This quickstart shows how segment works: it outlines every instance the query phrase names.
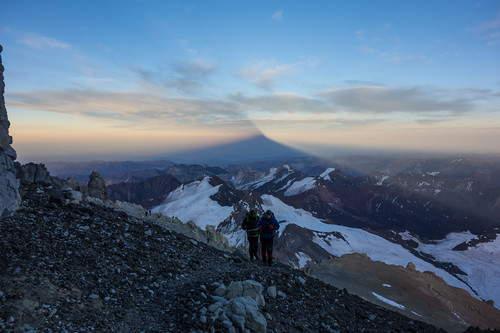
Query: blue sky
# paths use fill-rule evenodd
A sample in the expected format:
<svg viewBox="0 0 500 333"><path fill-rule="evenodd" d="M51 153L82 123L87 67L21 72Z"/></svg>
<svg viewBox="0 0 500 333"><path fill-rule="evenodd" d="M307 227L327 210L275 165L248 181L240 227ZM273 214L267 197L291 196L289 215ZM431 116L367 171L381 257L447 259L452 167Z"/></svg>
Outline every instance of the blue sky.
<svg viewBox="0 0 500 333"><path fill-rule="evenodd" d="M229 141L260 133L285 144L328 154L335 154L334 146L347 146L355 148L457 152L500 152L500 1L104 1L7 1L0 2L0 42L4 48L2 55L5 68L6 100L14 143L20 159L47 160L52 158L83 159L93 157L115 159L124 156L143 156Z"/></svg>

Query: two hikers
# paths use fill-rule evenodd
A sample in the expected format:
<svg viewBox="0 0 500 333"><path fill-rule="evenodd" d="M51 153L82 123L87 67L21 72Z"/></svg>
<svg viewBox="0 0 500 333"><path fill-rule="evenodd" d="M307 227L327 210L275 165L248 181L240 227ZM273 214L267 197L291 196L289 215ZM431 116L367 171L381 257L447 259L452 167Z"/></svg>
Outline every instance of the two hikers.
<svg viewBox="0 0 500 333"><path fill-rule="evenodd" d="M261 246L262 260L270 266L272 264L273 254L273 246L274 234L279 228L279 224L274 215L269 209L262 217L258 218L256 211L252 209L246 215L242 224L242 229L246 230L249 243L249 252L251 260L258 259L258 239L260 234Z"/></svg>
<svg viewBox="0 0 500 333"><path fill-rule="evenodd" d="M243 221L242 225L242 229L246 231L249 244L249 254L251 260L258 259L258 241L259 231L257 225L259 219L258 218L256 211L252 209L246 215Z"/></svg>

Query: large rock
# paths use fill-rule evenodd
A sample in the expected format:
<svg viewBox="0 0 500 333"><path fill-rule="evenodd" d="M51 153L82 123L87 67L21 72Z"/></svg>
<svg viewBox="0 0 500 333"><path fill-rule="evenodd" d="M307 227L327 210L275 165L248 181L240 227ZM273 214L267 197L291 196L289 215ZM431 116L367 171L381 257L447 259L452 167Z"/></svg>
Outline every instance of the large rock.
<svg viewBox="0 0 500 333"><path fill-rule="evenodd" d="M21 180L24 184L35 184L33 183L42 184L51 184L51 178L49 173L44 164L36 164L31 162L21 166L18 164L17 178Z"/></svg>
<svg viewBox="0 0 500 333"><path fill-rule="evenodd" d="M14 165L14 161L17 157L15 150L11 146L12 142L12 138L9 134L10 123L8 120L4 97L5 86L3 72L4 72L4 68L2 64L2 59L0 54L0 217L11 213L16 210L20 202L19 187L19 182L16 178L16 173ZM0 53L4 50L0 44L0 46Z"/></svg>
<svg viewBox="0 0 500 333"><path fill-rule="evenodd" d="M107 195L105 182L104 180L97 171L93 171L90 176L89 178L90 178L88 185L88 196L100 199L103 201L107 201L108 199L108 195Z"/></svg>
<svg viewBox="0 0 500 333"><path fill-rule="evenodd" d="M259 309L265 305L264 298L262 294L263 286L258 282L250 280L244 281L234 281L227 287L221 283L215 291L216 296L213 296L215 303L209 306L208 312L220 317L222 313L222 318L228 318L225 322L227 331L246 332L267 332L267 320Z"/></svg>

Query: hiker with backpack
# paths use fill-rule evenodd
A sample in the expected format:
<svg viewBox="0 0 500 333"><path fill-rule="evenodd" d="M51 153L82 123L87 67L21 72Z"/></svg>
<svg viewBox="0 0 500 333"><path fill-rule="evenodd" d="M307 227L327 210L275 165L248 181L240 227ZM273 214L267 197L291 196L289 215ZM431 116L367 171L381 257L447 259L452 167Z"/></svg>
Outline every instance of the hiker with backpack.
<svg viewBox="0 0 500 333"><path fill-rule="evenodd" d="M263 262L271 266L273 257L273 248L274 232L279 229L279 224L271 210L267 210L265 214L259 220L257 224L258 229L260 232L261 246L262 258Z"/></svg>
<svg viewBox="0 0 500 333"><path fill-rule="evenodd" d="M249 244L249 250L250 260L258 259L258 241L259 231L257 225L258 221L258 217L256 211L252 209L246 215L243 221L242 225L242 229L246 231Z"/></svg>

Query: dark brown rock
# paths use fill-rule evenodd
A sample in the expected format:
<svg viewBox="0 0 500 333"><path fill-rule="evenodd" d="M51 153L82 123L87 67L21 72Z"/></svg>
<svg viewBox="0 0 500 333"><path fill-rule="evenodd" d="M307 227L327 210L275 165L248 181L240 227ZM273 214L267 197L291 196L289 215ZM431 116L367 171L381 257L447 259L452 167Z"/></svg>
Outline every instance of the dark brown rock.
<svg viewBox="0 0 500 333"><path fill-rule="evenodd" d="M44 184L51 184L51 177L44 164L36 164L32 162L22 165L17 164L17 178L23 182L29 184L37 183Z"/></svg>
<svg viewBox="0 0 500 333"><path fill-rule="evenodd" d="M107 195L105 182L104 180L97 171L93 171L89 177L90 179L88 183L88 196L100 199L104 201L108 200L108 195Z"/></svg>

